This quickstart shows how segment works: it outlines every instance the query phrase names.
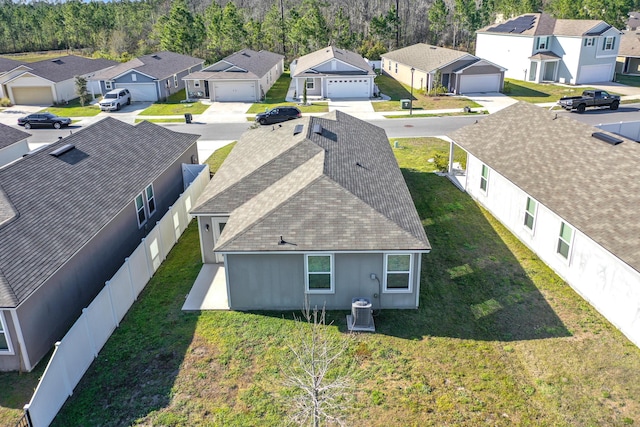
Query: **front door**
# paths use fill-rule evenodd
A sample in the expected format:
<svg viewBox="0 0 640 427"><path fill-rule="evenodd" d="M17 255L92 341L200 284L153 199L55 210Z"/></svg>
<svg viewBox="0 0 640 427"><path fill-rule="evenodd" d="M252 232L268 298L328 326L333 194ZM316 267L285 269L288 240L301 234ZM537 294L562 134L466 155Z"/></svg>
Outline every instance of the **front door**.
<svg viewBox="0 0 640 427"><path fill-rule="evenodd" d="M554 61L552 62L548 62L544 63L544 71L543 80L546 81L555 81L555 72L557 63L558 62Z"/></svg>
<svg viewBox="0 0 640 427"><path fill-rule="evenodd" d="M227 218L213 218L212 220L213 226L214 248L217 243L224 228L226 226ZM215 253L215 259L216 263L224 263L224 255L217 253Z"/></svg>

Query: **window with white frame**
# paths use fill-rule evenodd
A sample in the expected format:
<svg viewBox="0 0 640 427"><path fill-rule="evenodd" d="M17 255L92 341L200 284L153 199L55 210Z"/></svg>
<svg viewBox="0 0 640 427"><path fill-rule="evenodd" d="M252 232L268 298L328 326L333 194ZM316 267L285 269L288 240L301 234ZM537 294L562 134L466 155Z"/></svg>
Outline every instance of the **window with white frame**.
<svg viewBox="0 0 640 427"><path fill-rule="evenodd" d="M489 168L485 165L483 163L482 167L480 181L480 187L482 191L486 193L488 188L488 186Z"/></svg>
<svg viewBox="0 0 640 427"><path fill-rule="evenodd" d="M603 49L604 50L613 50L615 45L615 37L611 36L604 38Z"/></svg>
<svg viewBox="0 0 640 427"><path fill-rule="evenodd" d="M11 353L12 350L4 317L4 313L0 312L0 353Z"/></svg>
<svg viewBox="0 0 640 427"><path fill-rule="evenodd" d="M305 255L305 272L306 292L311 293L333 293L334 289L333 268L333 254L314 254L312 255Z"/></svg>
<svg viewBox="0 0 640 427"><path fill-rule="evenodd" d="M137 74L133 73L132 75L131 73L131 78L132 82L136 82L137 80Z"/></svg>
<svg viewBox="0 0 640 427"><path fill-rule="evenodd" d="M561 255L564 258L568 260L570 252L572 240L573 231L572 227L562 221L560 231L557 248L557 253Z"/></svg>
<svg viewBox="0 0 640 427"><path fill-rule="evenodd" d="M538 45L537 49L539 50L543 50L548 49L548 45L549 37L547 36L543 36L545 37L538 37L537 42L538 40Z"/></svg>
<svg viewBox="0 0 640 427"><path fill-rule="evenodd" d="M411 254L386 254L385 256L384 291L387 292L411 292Z"/></svg>
<svg viewBox="0 0 640 427"><path fill-rule="evenodd" d="M306 81L306 88L309 90L313 90L315 87L315 80L312 78L307 78Z"/></svg>
<svg viewBox="0 0 640 427"><path fill-rule="evenodd" d="M388 70L391 71L391 61L389 61L388 66Z"/></svg>
<svg viewBox="0 0 640 427"><path fill-rule="evenodd" d="M137 213L137 217L139 228L143 226L147 219L146 214L143 197L142 193L135 197L135 205Z"/></svg>
<svg viewBox="0 0 640 427"><path fill-rule="evenodd" d="M586 47L593 46L594 44L594 38L590 37L584 39L584 46Z"/></svg>
<svg viewBox="0 0 640 427"><path fill-rule="evenodd" d="M174 87L177 88L178 88L178 79L177 74L174 74L173 78L174 82Z"/></svg>
<svg viewBox="0 0 640 427"><path fill-rule="evenodd" d="M112 90L112 81L105 81L105 89L108 90Z"/></svg>
<svg viewBox="0 0 640 427"><path fill-rule="evenodd" d="M148 210L149 218L156 210L155 198L154 194L153 185L151 184L145 189L145 193Z"/></svg>
<svg viewBox="0 0 640 427"><path fill-rule="evenodd" d="M395 72L397 75L398 71L398 64L396 61L395 66Z"/></svg>
<svg viewBox="0 0 640 427"><path fill-rule="evenodd" d="M524 226L533 231L535 223L535 219L537 207L537 203L532 198L528 197L527 199L525 212L524 217Z"/></svg>

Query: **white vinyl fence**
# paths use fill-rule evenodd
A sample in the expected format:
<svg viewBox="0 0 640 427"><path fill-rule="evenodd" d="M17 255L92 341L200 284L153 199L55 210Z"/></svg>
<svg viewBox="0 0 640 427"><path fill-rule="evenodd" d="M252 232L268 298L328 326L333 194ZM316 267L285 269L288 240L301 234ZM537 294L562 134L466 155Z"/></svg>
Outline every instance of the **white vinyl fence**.
<svg viewBox="0 0 640 427"><path fill-rule="evenodd" d="M603 130L621 135L625 137L634 141L640 141L640 121L635 121L633 122L623 122L607 124L601 124L596 126Z"/></svg>
<svg viewBox="0 0 640 427"><path fill-rule="evenodd" d="M130 256L90 304L60 342L56 343L54 352L36 389L29 403L24 407L26 418L31 420L31 427L43 427L49 425L72 392L82 377L131 306L187 227L192 217L188 213L193 203L202 192L209 180L209 168L200 166L201 170L179 198Z"/></svg>

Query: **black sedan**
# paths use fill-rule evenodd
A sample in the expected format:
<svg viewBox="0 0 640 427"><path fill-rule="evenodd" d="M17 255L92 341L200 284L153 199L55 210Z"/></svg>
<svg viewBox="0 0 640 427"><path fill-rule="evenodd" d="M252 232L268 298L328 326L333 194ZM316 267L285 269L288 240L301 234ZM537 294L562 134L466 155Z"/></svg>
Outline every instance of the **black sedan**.
<svg viewBox="0 0 640 427"><path fill-rule="evenodd" d="M18 119L18 125L23 126L27 129L31 129L33 127L52 127L56 129L60 129L61 127L71 125L71 118L60 117L48 112L43 113L34 113Z"/></svg>
<svg viewBox="0 0 640 427"><path fill-rule="evenodd" d="M297 118L301 118L301 112L298 108L290 106L283 106L279 107L276 107L264 113L256 114L256 122L262 125L269 124L278 123Z"/></svg>

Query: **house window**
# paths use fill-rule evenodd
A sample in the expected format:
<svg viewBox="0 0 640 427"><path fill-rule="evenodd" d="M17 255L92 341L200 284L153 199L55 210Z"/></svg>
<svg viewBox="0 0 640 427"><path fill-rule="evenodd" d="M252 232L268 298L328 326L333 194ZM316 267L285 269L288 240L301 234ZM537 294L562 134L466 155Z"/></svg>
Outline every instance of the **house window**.
<svg viewBox="0 0 640 427"><path fill-rule="evenodd" d="M174 87L177 88L178 88L178 78L176 74L175 73L173 77L174 83Z"/></svg>
<svg viewBox="0 0 640 427"><path fill-rule="evenodd" d="M131 74L131 78L132 82L136 82L137 80L137 74Z"/></svg>
<svg viewBox="0 0 640 427"><path fill-rule="evenodd" d="M385 261L384 292L411 292L411 254L385 254Z"/></svg>
<svg viewBox="0 0 640 427"><path fill-rule="evenodd" d="M612 50L614 49L615 41L615 37L611 36L609 37L605 37L604 40L603 46L603 50Z"/></svg>
<svg viewBox="0 0 640 427"><path fill-rule="evenodd" d="M391 71L391 61L389 61L388 66L388 70Z"/></svg>
<svg viewBox="0 0 640 427"><path fill-rule="evenodd" d="M313 90L315 86L315 82L313 78L307 78L306 81L306 88L309 90Z"/></svg>
<svg viewBox="0 0 640 427"><path fill-rule="evenodd" d="M593 46L594 44L594 38L585 38L584 41L584 46L586 47Z"/></svg>
<svg viewBox="0 0 640 427"><path fill-rule="evenodd" d="M316 254L312 255L305 255L305 265L306 291L309 293L333 293L334 289L333 282L333 255L329 254Z"/></svg>
<svg viewBox="0 0 640 427"><path fill-rule="evenodd" d="M6 324L4 317L4 313L0 311L0 353L12 353L12 349L10 345Z"/></svg>
<svg viewBox="0 0 640 427"><path fill-rule="evenodd" d="M524 224L528 229L533 230L534 229L535 217L537 208L537 204L532 198L528 197L527 199L524 220Z"/></svg>
<svg viewBox="0 0 640 427"><path fill-rule="evenodd" d="M105 81L105 88L107 91L112 90L112 81Z"/></svg>
<svg viewBox="0 0 640 427"><path fill-rule="evenodd" d="M539 50L543 50L548 49L548 40L549 40L548 36L544 36L546 37L540 37L537 39L538 43L537 49Z"/></svg>
<svg viewBox="0 0 640 427"><path fill-rule="evenodd" d="M482 165L481 177L480 182L480 187L482 191L486 193L488 188L488 180L489 170L487 166L486 165Z"/></svg>
<svg viewBox="0 0 640 427"><path fill-rule="evenodd" d="M398 63L395 63L395 72L397 75L398 71Z"/></svg>
<svg viewBox="0 0 640 427"><path fill-rule="evenodd" d="M139 227L141 227L146 221L146 215L143 197L142 193L135 197L135 203L137 214L137 218Z"/></svg>
<svg viewBox="0 0 640 427"><path fill-rule="evenodd" d="M383 70L384 66L384 58L381 58L381 67Z"/></svg>
<svg viewBox="0 0 640 427"><path fill-rule="evenodd" d="M571 246L573 230L570 226L563 222L561 225L557 248L557 253L561 255L564 259L569 259L570 250Z"/></svg>
<svg viewBox="0 0 640 427"><path fill-rule="evenodd" d="M156 210L155 200L153 186L151 183L145 190L145 194L147 203L149 217L151 217Z"/></svg>

